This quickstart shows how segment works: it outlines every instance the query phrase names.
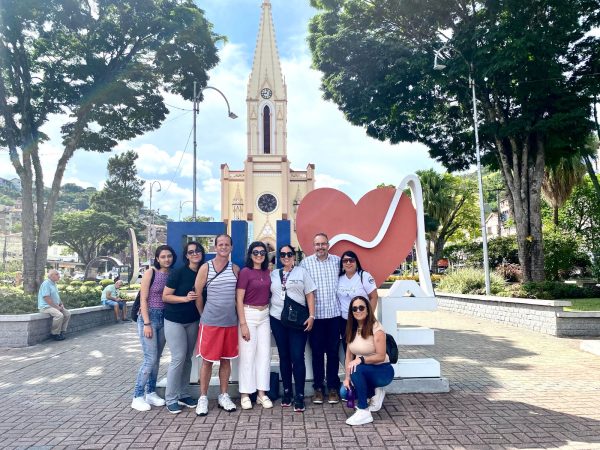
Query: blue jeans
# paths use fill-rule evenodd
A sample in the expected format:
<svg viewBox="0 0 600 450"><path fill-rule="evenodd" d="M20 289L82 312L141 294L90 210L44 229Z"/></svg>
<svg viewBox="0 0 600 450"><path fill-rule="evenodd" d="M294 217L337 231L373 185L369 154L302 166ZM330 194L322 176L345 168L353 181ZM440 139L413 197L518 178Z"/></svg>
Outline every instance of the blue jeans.
<svg viewBox="0 0 600 450"><path fill-rule="evenodd" d="M143 331L144 327L142 314L139 314L137 323L138 333L142 347L143 355L143 363L139 370L137 375L134 393L134 397L141 397L146 393L155 392L160 360L165 345L164 322L164 309L158 309L150 308L149 313L152 331L152 338L146 338Z"/></svg>
<svg viewBox="0 0 600 450"><path fill-rule="evenodd" d="M312 360L314 379L313 389L323 390L325 375L325 355L327 355L326 376L328 389L337 391L340 387L339 370L339 357L338 353L340 340L339 317L325 319L318 319L314 320L313 330L311 330L309 339L312 352Z"/></svg>
<svg viewBox="0 0 600 450"><path fill-rule="evenodd" d="M358 408L363 409L368 407L367 399L371 397L375 394L375 388L387 386L393 380L394 374L394 369L390 363L384 363L382 364L360 364L356 366L355 372L351 374L350 378L355 389Z"/></svg>
<svg viewBox="0 0 600 450"><path fill-rule="evenodd" d="M280 362L280 373L284 391L292 392L292 374L293 374L296 391L296 396L300 395L304 396L304 389L306 376L305 355L305 349L308 333L301 330L292 329L284 326L281 321L270 316L271 331L275 339L278 350Z"/></svg>

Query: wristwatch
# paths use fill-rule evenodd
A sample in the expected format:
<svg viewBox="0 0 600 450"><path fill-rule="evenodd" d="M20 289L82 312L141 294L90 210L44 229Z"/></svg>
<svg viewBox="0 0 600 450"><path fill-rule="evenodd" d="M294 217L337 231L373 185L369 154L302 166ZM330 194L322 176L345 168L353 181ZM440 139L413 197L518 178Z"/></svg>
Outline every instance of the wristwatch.
<svg viewBox="0 0 600 450"><path fill-rule="evenodd" d="M362 364L365 364L365 360L364 356L360 356L359 359L360 359Z"/></svg>

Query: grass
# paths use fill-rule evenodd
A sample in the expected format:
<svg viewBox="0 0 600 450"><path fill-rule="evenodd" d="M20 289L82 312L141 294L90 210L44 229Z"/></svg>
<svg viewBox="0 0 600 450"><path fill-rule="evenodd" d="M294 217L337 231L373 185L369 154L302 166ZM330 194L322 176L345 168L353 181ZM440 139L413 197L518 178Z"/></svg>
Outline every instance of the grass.
<svg viewBox="0 0 600 450"><path fill-rule="evenodd" d="M572 302L572 307L564 307L564 311L578 312L583 311L596 311L600 312L600 298L590 298L586 299L576 299L568 300Z"/></svg>

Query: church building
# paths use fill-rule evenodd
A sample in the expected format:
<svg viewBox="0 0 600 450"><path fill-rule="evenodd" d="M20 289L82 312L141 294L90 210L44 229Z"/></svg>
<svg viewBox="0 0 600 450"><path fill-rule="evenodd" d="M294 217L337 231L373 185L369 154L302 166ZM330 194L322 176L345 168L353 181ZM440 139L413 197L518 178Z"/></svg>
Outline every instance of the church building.
<svg viewBox="0 0 600 450"><path fill-rule="evenodd" d="M231 170L226 163L221 165L221 202L222 220L227 224L229 232L231 220L248 220L250 239L263 241L275 249L276 245L276 221L283 219L292 221L292 246L298 244L295 234L295 224L296 212L303 197L314 188L315 164L309 164L305 171L292 170L287 155L287 88L282 72L277 48L270 1L263 0L262 11L252 69L247 88L247 154L243 170Z"/></svg>

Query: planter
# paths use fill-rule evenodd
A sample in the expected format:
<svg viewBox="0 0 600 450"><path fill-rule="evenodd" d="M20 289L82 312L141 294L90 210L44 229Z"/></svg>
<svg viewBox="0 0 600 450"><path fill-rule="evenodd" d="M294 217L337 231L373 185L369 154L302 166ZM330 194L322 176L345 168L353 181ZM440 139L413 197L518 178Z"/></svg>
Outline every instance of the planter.
<svg viewBox="0 0 600 450"><path fill-rule="evenodd" d="M564 337L600 337L600 312L564 312L562 307L571 306L571 302L567 300L541 300L459 294L436 292L439 308L457 313L464 314L555 336Z"/></svg>

